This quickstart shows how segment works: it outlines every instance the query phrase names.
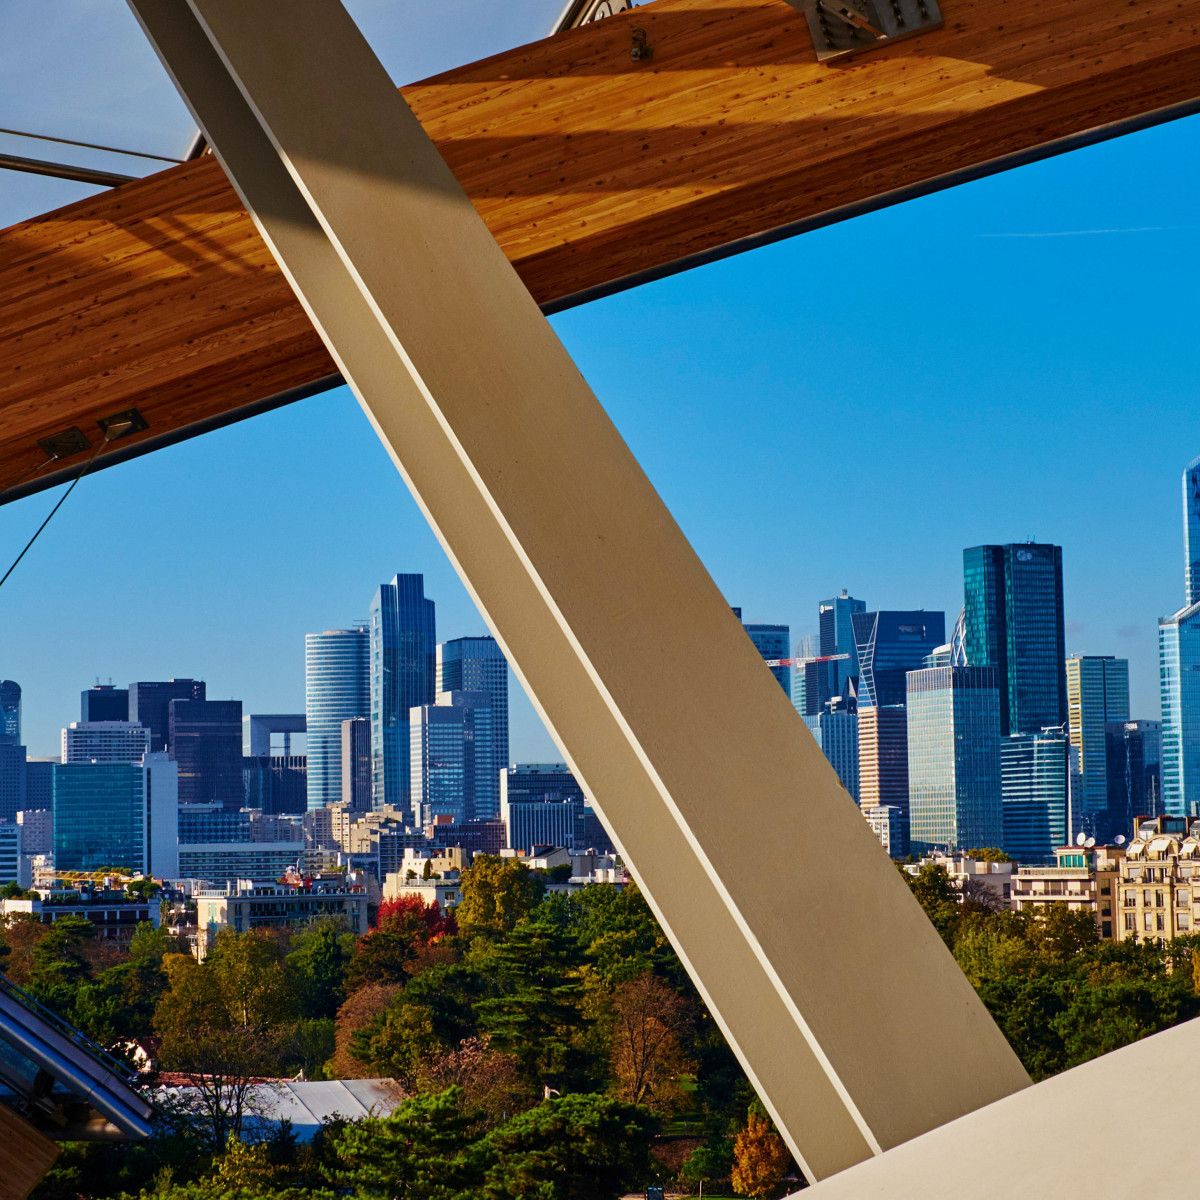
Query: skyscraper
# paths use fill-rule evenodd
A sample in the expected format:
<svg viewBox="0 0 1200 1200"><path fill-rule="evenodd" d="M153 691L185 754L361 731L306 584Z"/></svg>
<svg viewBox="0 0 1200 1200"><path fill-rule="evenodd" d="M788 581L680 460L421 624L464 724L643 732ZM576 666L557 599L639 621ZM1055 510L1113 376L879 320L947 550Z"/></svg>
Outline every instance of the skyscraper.
<svg viewBox="0 0 1200 1200"><path fill-rule="evenodd" d="M371 809L371 753L370 720L364 716L343 720L341 727L341 774L342 784L341 801L348 806L351 812L363 812Z"/></svg>
<svg viewBox="0 0 1200 1200"><path fill-rule="evenodd" d="M61 761L65 763L108 762L138 763L149 750L149 733L143 725L125 721L74 722L61 731Z"/></svg>
<svg viewBox="0 0 1200 1200"><path fill-rule="evenodd" d="M836 698L825 705L820 713L807 718L807 722L826 758L834 768L845 789L857 804L859 797L859 747L857 714Z"/></svg>
<svg viewBox="0 0 1200 1200"><path fill-rule="evenodd" d="M509 670L507 661L494 637L461 637L437 645L435 687L436 693L459 691L482 692L488 696L492 711L494 767L493 778L498 780L500 771L509 765Z"/></svg>
<svg viewBox="0 0 1200 1200"><path fill-rule="evenodd" d="M111 684L98 684L81 692L80 718L82 722L129 721L129 690L125 688L118 688Z"/></svg>
<svg viewBox="0 0 1200 1200"><path fill-rule="evenodd" d="M421 828L441 817L450 817L456 824L499 816L499 771L494 772L492 713L489 696L482 692L457 691L440 693L435 704L414 707L410 713L411 754L410 759L413 824Z"/></svg>
<svg viewBox="0 0 1200 1200"><path fill-rule="evenodd" d="M1067 722L1062 564L1061 546L1032 543L978 546L964 550L965 642L967 660L971 665L995 667L1001 700L1001 734L1035 732Z"/></svg>
<svg viewBox="0 0 1200 1200"><path fill-rule="evenodd" d="M13 680L0 680L0 744L16 745L21 743L21 686Z"/></svg>
<svg viewBox="0 0 1200 1200"><path fill-rule="evenodd" d="M374 807L392 805L406 810L411 807L409 711L434 702L435 691L436 626L434 602L424 596L422 574L397 574L390 583L381 584L375 593L370 613L370 715L372 723L372 790Z"/></svg>
<svg viewBox="0 0 1200 1200"><path fill-rule="evenodd" d="M238 700L207 700L173 699L169 705L169 746L171 755L178 765L179 802L183 804L215 804L227 809L240 810L244 801L242 717L242 702Z"/></svg>
<svg viewBox="0 0 1200 1200"><path fill-rule="evenodd" d="M1194 816L1200 814L1200 456L1189 463L1183 475L1185 571L1185 606L1171 616L1159 619L1159 645L1162 740L1161 779L1163 812L1173 816Z"/></svg>
<svg viewBox="0 0 1200 1200"><path fill-rule="evenodd" d="M815 717L823 711L827 703L837 698L845 698L848 702L854 661L849 654L838 654L801 659L794 663L792 678L792 701L798 712L806 718Z"/></svg>
<svg viewBox="0 0 1200 1200"><path fill-rule="evenodd" d="M907 717L904 705L862 707L858 709L858 745L859 773L858 802L863 809L893 806L907 813L909 801L908 749L907 742Z"/></svg>
<svg viewBox="0 0 1200 1200"><path fill-rule="evenodd" d="M866 612L866 602L852 597L845 588L840 595L820 602L818 608L820 656L847 654L851 656L850 674L858 674L857 649L853 626L853 614Z"/></svg>
<svg viewBox="0 0 1200 1200"><path fill-rule="evenodd" d="M1066 844L1072 835L1068 825L1068 744L1066 732L1059 726L1034 733L1013 734L1000 740L1003 813L1003 849L1021 864L1049 864L1054 862L1056 849Z"/></svg>
<svg viewBox="0 0 1200 1200"><path fill-rule="evenodd" d="M206 685L204 681L187 678L165 681L148 681L131 683L128 690L128 718L131 722L143 724L149 731L149 747L152 752L158 752L168 748L170 735L169 724L169 705L173 699L194 700L204 700L206 696Z"/></svg>
<svg viewBox="0 0 1200 1200"><path fill-rule="evenodd" d="M916 610L898 611L854 612L851 616L859 667L858 707L904 705L906 698L906 672L921 669L928 654L945 642L945 613Z"/></svg>
<svg viewBox="0 0 1200 1200"><path fill-rule="evenodd" d="M22 745L0 741L0 821L13 821L16 813L27 807L27 773L26 748Z"/></svg>
<svg viewBox="0 0 1200 1200"><path fill-rule="evenodd" d="M999 695L994 668L973 666L943 666L911 671L907 677L907 704L910 837L914 850L943 846L961 849L998 846L1003 839L1003 816L1001 790Z"/></svg>
<svg viewBox="0 0 1200 1200"><path fill-rule="evenodd" d="M1108 741L1109 819L1124 832L1130 829L1138 816L1155 817L1161 815L1161 763L1162 729L1160 721L1131 720L1108 727Z"/></svg>
<svg viewBox="0 0 1200 1200"><path fill-rule="evenodd" d="M769 662L791 658L790 639L790 627L786 625L743 623L743 627L763 659ZM769 668L787 695L791 695L792 688L791 667L784 665L777 665ZM741 610L735 607L734 612L740 617Z"/></svg>
<svg viewBox="0 0 1200 1200"><path fill-rule="evenodd" d="M501 817L506 830L507 846L522 853L528 853L537 845L561 846L576 854L592 849L607 852L614 850L611 839L569 768L562 763L523 763L506 768L500 779Z"/></svg>
<svg viewBox="0 0 1200 1200"><path fill-rule="evenodd" d="M370 642L367 627L361 626L307 634L305 639L307 788L307 805L311 811L342 799L342 771L341 730L343 721L370 717Z"/></svg>
<svg viewBox="0 0 1200 1200"><path fill-rule="evenodd" d="M1106 840L1125 830L1125 824L1112 822L1105 816L1109 807L1108 726L1129 720L1129 660L1106 656L1073 656L1065 660L1070 742L1078 751L1080 788L1073 798L1073 834L1080 830Z"/></svg>

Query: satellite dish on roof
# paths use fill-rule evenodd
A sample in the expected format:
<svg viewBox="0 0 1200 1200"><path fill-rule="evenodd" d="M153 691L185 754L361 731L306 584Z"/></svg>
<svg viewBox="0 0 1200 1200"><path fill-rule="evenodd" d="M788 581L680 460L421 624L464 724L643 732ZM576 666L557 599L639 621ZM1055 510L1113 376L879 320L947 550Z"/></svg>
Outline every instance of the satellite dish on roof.
<svg viewBox="0 0 1200 1200"><path fill-rule="evenodd" d="M1084 844L1086 848L1094 847L1096 843L1096 839L1093 837L1088 837Z"/></svg>
<svg viewBox="0 0 1200 1200"><path fill-rule="evenodd" d="M1117 846L1122 846L1126 843L1127 839L1125 835L1121 834L1122 835L1117 835L1114 841Z"/></svg>
<svg viewBox="0 0 1200 1200"><path fill-rule="evenodd" d="M1080 847L1086 846L1086 837L1085 833L1081 831L1078 834L1075 840L1075 844Z"/></svg>

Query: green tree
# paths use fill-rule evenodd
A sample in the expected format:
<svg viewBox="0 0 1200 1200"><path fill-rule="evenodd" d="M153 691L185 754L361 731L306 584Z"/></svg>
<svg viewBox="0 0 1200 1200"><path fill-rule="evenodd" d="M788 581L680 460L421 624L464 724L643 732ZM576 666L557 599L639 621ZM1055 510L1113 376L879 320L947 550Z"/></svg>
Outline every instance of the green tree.
<svg viewBox="0 0 1200 1200"><path fill-rule="evenodd" d="M84 950L95 934L95 927L87 918L71 914L55 920L33 949L28 987L31 993L48 1006L70 1019L74 1016L75 1002L79 988L91 978L91 968Z"/></svg>
<svg viewBox="0 0 1200 1200"><path fill-rule="evenodd" d="M293 935L290 949L285 961L287 977L301 1014L310 1019L333 1019L346 996L346 974L354 953L355 937L347 929L345 921L336 917L320 917Z"/></svg>
<svg viewBox="0 0 1200 1200"><path fill-rule="evenodd" d="M704 1184L721 1184L730 1179L733 1163L733 1145L729 1137L718 1137L705 1142L694 1150L684 1162L680 1170L680 1181L690 1189L697 1190Z"/></svg>
<svg viewBox="0 0 1200 1200"><path fill-rule="evenodd" d="M605 1095L570 1095L551 1099L515 1117L488 1134L479 1145L476 1154L483 1167L483 1184L475 1194L485 1200L612 1200L626 1192L643 1187L653 1171L649 1150L659 1122L645 1110Z"/></svg>
<svg viewBox="0 0 1200 1200"><path fill-rule="evenodd" d="M463 871L461 881L462 899L454 912L460 929L465 937L498 937L513 930L518 923L530 915L544 893L544 882L527 869L519 860L482 855L475 858L472 866Z"/></svg>

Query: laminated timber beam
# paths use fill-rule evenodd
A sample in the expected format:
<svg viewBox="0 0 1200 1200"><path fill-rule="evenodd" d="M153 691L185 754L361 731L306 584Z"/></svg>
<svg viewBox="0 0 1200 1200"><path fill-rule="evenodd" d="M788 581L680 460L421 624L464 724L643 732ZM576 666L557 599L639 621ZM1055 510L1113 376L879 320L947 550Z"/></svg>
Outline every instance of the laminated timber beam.
<svg viewBox="0 0 1200 1200"><path fill-rule="evenodd" d="M1200 5L1179 0L945 0L945 27L834 66L817 63L803 15L783 0L660 0L402 89L408 101L535 299L547 312L801 230L1194 110L1200 93ZM99 419L135 406L150 427L104 450L101 464L314 391L337 379L331 360L215 160L206 156L0 232L0 499L44 486L83 461L87 451L49 462L37 440L75 425L96 445ZM630 55L633 28L644 30L652 57L636 61Z"/></svg>

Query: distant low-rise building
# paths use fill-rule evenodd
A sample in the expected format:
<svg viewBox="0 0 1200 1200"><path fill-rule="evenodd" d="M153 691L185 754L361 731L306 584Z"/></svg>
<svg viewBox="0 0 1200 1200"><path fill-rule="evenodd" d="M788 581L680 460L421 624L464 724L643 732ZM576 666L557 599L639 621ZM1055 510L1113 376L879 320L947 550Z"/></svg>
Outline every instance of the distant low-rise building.
<svg viewBox="0 0 1200 1200"><path fill-rule="evenodd" d="M1000 862L974 858L967 854L933 852L913 864L907 864L904 869L910 874L916 874L923 866L934 865L946 872L954 888L959 892L962 899L973 898L1000 908L1010 906L1012 880L1018 865L1012 862Z"/></svg>
<svg viewBox="0 0 1200 1200"><path fill-rule="evenodd" d="M1066 846L1056 849L1054 866L1020 866L1011 879L1011 901L1013 909L1043 914L1054 908L1088 912L1093 916L1101 940L1115 940L1121 935L1115 918L1120 866L1125 851L1115 846Z"/></svg>
<svg viewBox="0 0 1200 1200"><path fill-rule="evenodd" d="M20 898L0 900L0 911L5 919L18 916L29 917L48 925L69 916L83 917L93 924L99 940L127 944L140 923L148 922L155 927L159 926L160 903L158 895L135 895L126 890L116 878L93 886L60 886L38 889L34 895Z"/></svg>
<svg viewBox="0 0 1200 1200"><path fill-rule="evenodd" d="M431 879L409 878L406 871L388 872L384 879L382 893L384 902L410 896L419 897L428 907L437 903L443 912L453 909L459 904L462 898L461 882L456 873L454 878Z"/></svg>
<svg viewBox="0 0 1200 1200"><path fill-rule="evenodd" d="M1139 819L1119 867L1120 915L1119 939L1162 942L1178 936L1194 933L1200 926L1200 819L1166 815Z"/></svg>

